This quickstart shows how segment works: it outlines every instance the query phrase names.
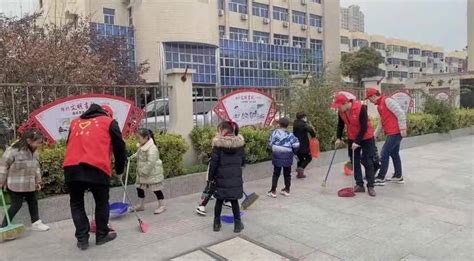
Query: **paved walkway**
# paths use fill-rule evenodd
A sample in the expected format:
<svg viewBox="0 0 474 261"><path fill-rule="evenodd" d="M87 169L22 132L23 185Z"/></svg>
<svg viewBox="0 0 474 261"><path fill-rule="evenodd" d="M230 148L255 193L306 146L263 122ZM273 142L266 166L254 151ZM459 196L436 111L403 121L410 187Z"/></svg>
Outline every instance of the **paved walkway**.
<svg viewBox="0 0 474 261"><path fill-rule="evenodd" d="M335 191L352 183L341 174L342 164L335 165L326 188L319 186L327 168L315 168L310 171L310 177L305 180L293 180L292 197L272 199L264 197L271 180L267 179L245 184L246 191L254 191L261 195L259 201L246 212L243 218L246 227L241 238L235 238L231 225L225 225L220 233L212 233L212 216L200 217L193 213L199 194L168 200L168 211L158 217L152 214L153 206L148 204L148 210L141 215L150 225L150 232L143 234L138 232L137 223L133 215L112 222L119 235L116 241L101 247L91 244L90 250L82 252L76 248L73 225L70 220L51 224L51 231L44 233L27 232L22 238L9 242L0 243L0 260L122 260L159 260L168 259L190 253L176 260L212 260L210 253L215 257L223 256L231 260L273 260L287 258L308 260L473 260L473 212L474 208L473 185L473 135L441 143L437 143L402 151L406 185L391 184L377 189L378 197L372 198L365 194L350 198L338 198ZM213 206L207 209L212 212Z"/></svg>

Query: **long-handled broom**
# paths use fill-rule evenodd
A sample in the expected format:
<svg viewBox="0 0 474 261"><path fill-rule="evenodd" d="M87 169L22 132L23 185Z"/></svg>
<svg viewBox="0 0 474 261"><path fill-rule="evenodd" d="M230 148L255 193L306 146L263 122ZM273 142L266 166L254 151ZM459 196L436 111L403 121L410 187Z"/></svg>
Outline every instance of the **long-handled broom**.
<svg viewBox="0 0 474 261"><path fill-rule="evenodd" d="M247 209L258 200L259 196L259 195L254 192L250 194L245 193L245 190L244 192L245 198L241 204L242 208L242 209L246 210Z"/></svg>
<svg viewBox="0 0 474 261"><path fill-rule="evenodd" d="M9 216L5 199L3 192L3 189L0 188L0 193L2 200L3 207L5 212L5 214L7 221L7 226L2 228L0 228L0 239L3 241L8 240L12 240L16 238L22 234L26 231L25 226L22 224L12 224Z"/></svg>
<svg viewBox="0 0 474 261"><path fill-rule="evenodd" d="M335 158L335 156L337 152L337 148L335 148L333 153L331 161L328 168L327 173L324 180L321 185L322 187L326 187L327 180L332 166L333 164L333 162Z"/></svg>
<svg viewBox="0 0 474 261"><path fill-rule="evenodd" d="M148 231L149 225L144 222L139 216L135 208L132 208L133 211L139 223L139 227L141 232L145 233ZM131 200L127 192L124 184L121 178L120 180L121 184L128 201L129 201L130 205L132 201Z"/></svg>

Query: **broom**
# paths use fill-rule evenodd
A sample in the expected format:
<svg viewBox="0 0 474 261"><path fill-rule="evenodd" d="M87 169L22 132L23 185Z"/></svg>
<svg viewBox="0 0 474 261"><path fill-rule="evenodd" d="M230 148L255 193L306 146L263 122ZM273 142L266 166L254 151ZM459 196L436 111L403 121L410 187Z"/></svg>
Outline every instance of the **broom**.
<svg viewBox="0 0 474 261"><path fill-rule="evenodd" d="M243 202L241 203L242 209L246 210L247 209L253 204L254 204L259 197L259 195L258 195L254 192L250 194L245 193L245 190L244 192L245 198Z"/></svg>
<svg viewBox="0 0 474 261"><path fill-rule="evenodd" d="M5 213L5 214L7 221L7 226L2 228L0 228L0 239L3 241L8 240L12 240L16 238L22 234L26 231L25 226L22 224L12 224L9 217L4 195L3 193L3 189L0 188L0 194L2 198L2 202Z"/></svg>
<svg viewBox="0 0 474 261"><path fill-rule="evenodd" d="M322 187L326 187L327 180L332 166L333 164L334 159L337 151L337 148L334 149L334 150L330 164L328 168L327 173L324 180L321 185Z"/></svg>
<svg viewBox="0 0 474 261"><path fill-rule="evenodd" d="M140 232L145 233L148 231L149 225L142 220L139 216L135 208L132 208L133 211L139 223ZM125 194L130 204L131 204L132 201L131 201L129 196L127 192L124 184L121 178L120 180L121 184Z"/></svg>

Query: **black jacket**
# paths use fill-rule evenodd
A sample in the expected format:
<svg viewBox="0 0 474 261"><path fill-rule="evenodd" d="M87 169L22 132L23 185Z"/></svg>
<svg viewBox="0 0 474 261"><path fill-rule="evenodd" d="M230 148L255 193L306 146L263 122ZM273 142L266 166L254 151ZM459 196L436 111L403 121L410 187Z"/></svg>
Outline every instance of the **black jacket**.
<svg viewBox="0 0 474 261"><path fill-rule="evenodd" d="M215 182L216 191L214 195L217 199L228 200L236 200L242 198L243 194L243 188L242 167L245 161L245 152L244 148L245 142L243 137L239 135L237 136L229 136L225 137L218 135L213 140L213 149L210 161L209 172L209 179L211 182Z"/></svg>
<svg viewBox="0 0 474 261"><path fill-rule="evenodd" d="M300 145L299 149L297 153L300 154L308 154L310 153L309 142L309 136L313 137L312 138L316 137L316 134L313 128L308 125L304 120L295 120L293 126L293 131L294 135L299 139Z"/></svg>
<svg viewBox="0 0 474 261"><path fill-rule="evenodd" d="M76 166L66 167L64 168L65 174L65 182L67 183L76 181L95 184L110 185L110 179L108 175L99 169L86 164L81 164ZM113 150L115 165L115 172L118 174L123 174L127 158L126 146L121 133L118 123L114 120L111 124L109 130ZM108 115L98 104L92 104L90 108L79 118L84 119L89 119L101 116Z"/></svg>

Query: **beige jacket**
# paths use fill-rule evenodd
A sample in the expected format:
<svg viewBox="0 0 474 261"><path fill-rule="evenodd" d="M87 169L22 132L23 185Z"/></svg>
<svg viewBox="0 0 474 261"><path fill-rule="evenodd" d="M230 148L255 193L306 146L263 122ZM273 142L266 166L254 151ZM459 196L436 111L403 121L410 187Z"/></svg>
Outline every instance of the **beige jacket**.
<svg viewBox="0 0 474 261"><path fill-rule="evenodd" d="M156 184L162 182L164 179L164 172L162 162L159 156L159 152L157 147L154 143L151 138L146 144L140 147L137 152L131 158L138 158L137 175L137 184Z"/></svg>
<svg viewBox="0 0 474 261"><path fill-rule="evenodd" d="M33 153L29 150L21 150L11 147L10 147L4 153L0 161L0 187L4 186L5 183L10 190L17 192L31 192L36 191L36 186L41 183L41 171L37 151Z"/></svg>

